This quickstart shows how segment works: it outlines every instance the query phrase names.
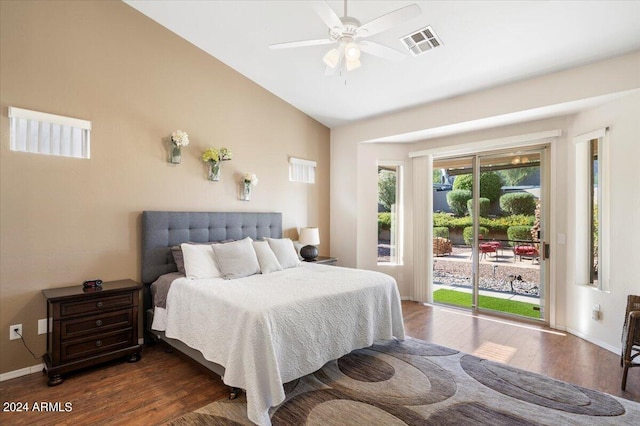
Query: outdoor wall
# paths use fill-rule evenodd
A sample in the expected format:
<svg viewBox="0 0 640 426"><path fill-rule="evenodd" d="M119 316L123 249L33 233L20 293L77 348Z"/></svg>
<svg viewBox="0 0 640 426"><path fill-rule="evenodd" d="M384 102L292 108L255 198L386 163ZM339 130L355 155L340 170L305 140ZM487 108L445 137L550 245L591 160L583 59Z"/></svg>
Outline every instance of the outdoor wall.
<svg viewBox="0 0 640 426"><path fill-rule="evenodd" d="M9 341L8 326L21 323L26 341L37 356L45 351L45 335L37 335L37 320L47 316L42 289L80 284L88 278L140 280L140 219L142 210L207 211L282 211L285 234L296 239L298 227L318 226L320 230L320 253L329 256L329 129L299 111L121 1L7 1L0 1L0 330L0 374L39 364L39 360L32 359L20 340ZM92 121L91 159L85 160L20 153L9 150L8 105L84 119ZM207 146L230 148L234 160L223 163L220 183L206 181L206 166L199 157ZM311 185L288 182L288 156L317 160L317 184ZM188 132L191 142L183 151L182 165L168 165L164 142L176 128ZM238 184L244 172L255 172L260 180L249 203L238 200Z"/></svg>

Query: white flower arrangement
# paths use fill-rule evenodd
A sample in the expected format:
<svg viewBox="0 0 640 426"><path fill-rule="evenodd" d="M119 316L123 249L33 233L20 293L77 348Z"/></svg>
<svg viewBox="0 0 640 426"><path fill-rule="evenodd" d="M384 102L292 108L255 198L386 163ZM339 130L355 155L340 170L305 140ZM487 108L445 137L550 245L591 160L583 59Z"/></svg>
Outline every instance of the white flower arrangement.
<svg viewBox="0 0 640 426"><path fill-rule="evenodd" d="M255 186L257 185L259 181L256 175L256 174L248 172L244 174L243 179L243 180L245 184L249 184Z"/></svg>
<svg viewBox="0 0 640 426"><path fill-rule="evenodd" d="M189 138L187 133L183 131L179 130L177 130L171 134L171 140L174 145L181 147L187 146L189 143Z"/></svg>

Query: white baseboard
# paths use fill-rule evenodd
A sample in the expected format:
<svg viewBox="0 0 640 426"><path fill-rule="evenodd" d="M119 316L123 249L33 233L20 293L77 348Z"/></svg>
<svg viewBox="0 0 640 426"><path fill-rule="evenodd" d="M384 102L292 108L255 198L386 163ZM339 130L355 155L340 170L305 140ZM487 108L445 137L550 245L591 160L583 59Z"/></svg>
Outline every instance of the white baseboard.
<svg viewBox="0 0 640 426"><path fill-rule="evenodd" d="M39 372L43 372L44 364L38 364L40 365L35 365L31 367L28 367L0 374L0 382L27 375Z"/></svg>
<svg viewBox="0 0 640 426"><path fill-rule="evenodd" d="M610 345L606 343L593 338L577 330L565 327L557 327L555 328L560 329L583 339L587 341L603 348L618 355L621 354L621 347L615 347Z"/></svg>
<svg viewBox="0 0 640 426"><path fill-rule="evenodd" d="M43 368L44 368L44 364L41 364L30 367L28 367L0 374L0 382L27 375L35 373L42 372ZM144 343L144 338L139 338L137 342L141 345L145 344Z"/></svg>

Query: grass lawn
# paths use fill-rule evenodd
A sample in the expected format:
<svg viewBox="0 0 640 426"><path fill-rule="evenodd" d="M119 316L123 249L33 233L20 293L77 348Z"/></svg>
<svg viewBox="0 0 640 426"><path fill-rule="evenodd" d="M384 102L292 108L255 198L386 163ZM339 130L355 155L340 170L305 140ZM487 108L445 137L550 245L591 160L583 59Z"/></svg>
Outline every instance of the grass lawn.
<svg viewBox="0 0 640 426"><path fill-rule="evenodd" d="M540 311L532 309L539 306L534 304L487 296L479 295L479 307L487 309L520 315L537 319L540 319ZM446 289L439 289L433 293L433 300L438 303L442 303L464 307L471 308L472 298L472 294Z"/></svg>

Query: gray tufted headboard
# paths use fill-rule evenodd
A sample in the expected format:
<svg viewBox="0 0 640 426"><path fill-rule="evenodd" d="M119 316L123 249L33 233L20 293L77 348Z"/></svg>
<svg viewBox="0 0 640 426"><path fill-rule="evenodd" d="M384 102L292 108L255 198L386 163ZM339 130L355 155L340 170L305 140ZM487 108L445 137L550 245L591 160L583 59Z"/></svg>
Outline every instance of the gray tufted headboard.
<svg viewBox="0 0 640 426"><path fill-rule="evenodd" d="M212 242L226 240L238 240L248 236L255 240L265 237L282 238L282 213L214 212L180 212L144 211L142 215L142 268L141 277L144 284L151 284L160 276L164 274L177 271L170 247L186 242Z"/></svg>

